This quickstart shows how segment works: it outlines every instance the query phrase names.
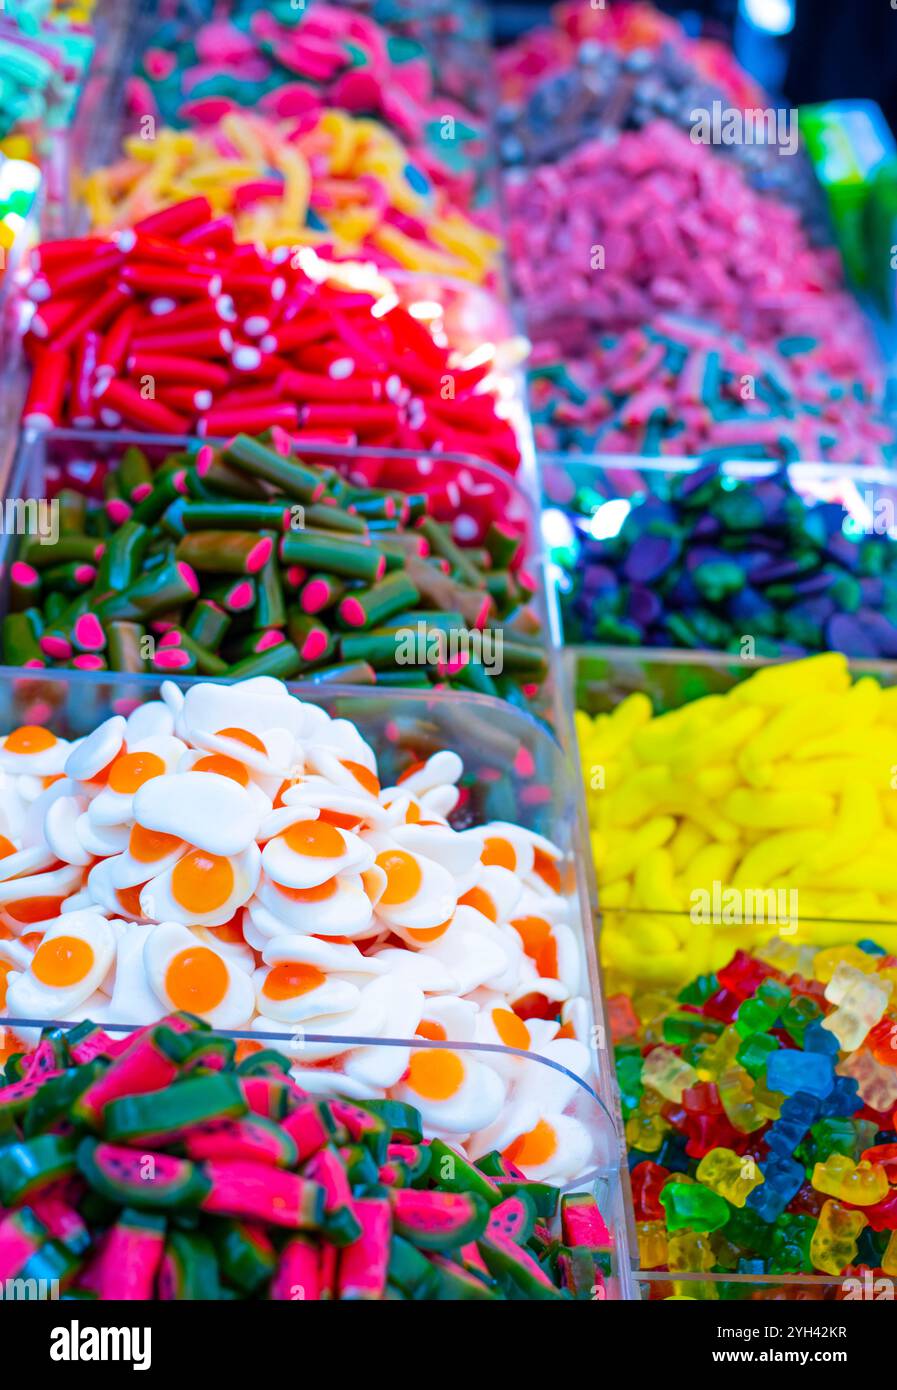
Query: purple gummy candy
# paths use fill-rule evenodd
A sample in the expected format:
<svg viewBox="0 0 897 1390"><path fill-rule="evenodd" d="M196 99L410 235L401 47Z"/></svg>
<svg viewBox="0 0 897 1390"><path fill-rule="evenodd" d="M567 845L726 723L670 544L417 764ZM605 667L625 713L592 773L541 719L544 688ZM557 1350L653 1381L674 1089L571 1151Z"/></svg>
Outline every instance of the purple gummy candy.
<svg viewBox="0 0 897 1390"><path fill-rule="evenodd" d="M861 625L863 630L876 647L874 654L889 658L897 658L897 629L886 616L869 608L859 608L855 616Z"/></svg>
<svg viewBox="0 0 897 1390"><path fill-rule="evenodd" d="M793 586L794 595L804 597L810 597L827 592L835 580L835 575L828 573L821 573L796 582Z"/></svg>
<svg viewBox="0 0 897 1390"><path fill-rule="evenodd" d="M859 584L863 605L874 608L879 608L884 601L884 586L881 579L873 577L860 579Z"/></svg>
<svg viewBox="0 0 897 1390"><path fill-rule="evenodd" d="M628 619L646 629L658 621L662 615L663 607L661 600L653 591L645 587L637 585L632 585L629 590L626 615Z"/></svg>
<svg viewBox="0 0 897 1390"><path fill-rule="evenodd" d="M879 654L875 641L857 620L856 615L836 614L826 623L826 642L830 649L840 651L849 657L860 658L874 658Z"/></svg>
<svg viewBox="0 0 897 1390"><path fill-rule="evenodd" d="M686 498L701 488L707 483L715 479L718 473L717 465L707 465L681 477L679 484L679 494L682 498Z"/></svg>
<svg viewBox="0 0 897 1390"><path fill-rule="evenodd" d="M627 579L634 583L648 584L661 577L673 562L678 552L678 544L673 537L642 535L634 543L625 561L624 570Z"/></svg>
<svg viewBox="0 0 897 1390"><path fill-rule="evenodd" d="M693 573L695 569L704 564L715 564L732 561L739 562L739 557L709 546L694 546L689 548L686 557L686 567L689 573Z"/></svg>
<svg viewBox="0 0 897 1390"><path fill-rule="evenodd" d="M594 595L600 592L615 591L618 586L618 580L613 570L604 565L587 563L582 582L582 593L590 595Z"/></svg>
<svg viewBox="0 0 897 1390"><path fill-rule="evenodd" d="M692 529L692 540L707 541L716 539L720 534L722 528L718 520L709 513L701 516Z"/></svg>
<svg viewBox="0 0 897 1390"><path fill-rule="evenodd" d="M856 543L849 540L843 533L839 532L829 538L826 544L826 550L828 555L849 570L856 570L860 560L860 548Z"/></svg>

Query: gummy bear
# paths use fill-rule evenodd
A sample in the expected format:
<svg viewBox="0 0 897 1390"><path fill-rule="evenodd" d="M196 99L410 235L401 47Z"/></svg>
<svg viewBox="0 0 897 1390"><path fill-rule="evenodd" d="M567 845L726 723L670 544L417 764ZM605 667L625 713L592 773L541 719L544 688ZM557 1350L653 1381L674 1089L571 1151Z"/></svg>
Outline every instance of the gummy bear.
<svg viewBox="0 0 897 1390"><path fill-rule="evenodd" d="M694 1273L701 1272L708 1272L715 1267L716 1257L710 1239L707 1234L691 1231L682 1231L669 1238L667 1263L670 1271Z"/></svg>
<svg viewBox="0 0 897 1390"><path fill-rule="evenodd" d="M864 1101L870 1108L883 1113L888 1111L897 1101L897 1068L882 1065L868 1052L860 1052L854 1054L839 1064L838 1071L842 1077L854 1080Z"/></svg>
<svg viewBox="0 0 897 1390"><path fill-rule="evenodd" d="M664 1221L645 1221L636 1223L636 1231L640 1264L643 1269L652 1270L667 1264L668 1246L668 1239Z"/></svg>
<svg viewBox="0 0 897 1390"><path fill-rule="evenodd" d="M813 1266L810 1249L817 1222L813 1215L789 1214L781 1215L775 1222L768 1268L771 1273L813 1273Z"/></svg>
<svg viewBox="0 0 897 1390"><path fill-rule="evenodd" d="M889 1187L887 1175L883 1167L863 1161L856 1165L848 1156L835 1152L826 1161L815 1166L811 1183L819 1191L855 1206L875 1206L888 1195Z"/></svg>
<svg viewBox="0 0 897 1390"><path fill-rule="evenodd" d="M834 1069L831 1055L782 1049L770 1056L767 1066L767 1083L771 1089L789 1095L802 1091L823 1099L831 1092L834 1082Z"/></svg>
<svg viewBox="0 0 897 1390"><path fill-rule="evenodd" d="M652 1049L645 1061L642 1071L642 1083L644 1087L653 1089L670 1101L680 1102L685 1089L693 1085L697 1079L697 1071L669 1048L661 1046Z"/></svg>
<svg viewBox="0 0 897 1390"><path fill-rule="evenodd" d="M751 1192L747 1198L747 1205L757 1212L764 1220L771 1223L782 1214L799 1189L805 1177L805 1171L802 1165L789 1158L771 1155L764 1168L764 1185Z"/></svg>
<svg viewBox="0 0 897 1390"><path fill-rule="evenodd" d="M729 1218L729 1207L723 1198L698 1183L686 1184L675 1178L665 1185L660 1198L666 1211L668 1231L674 1232L684 1228L704 1232L711 1232L725 1225Z"/></svg>
<svg viewBox="0 0 897 1390"><path fill-rule="evenodd" d="M811 1242L810 1255L815 1268L829 1274L840 1275L856 1258L859 1237L866 1224L866 1216L861 1212L849 1210L836 1201L832 1200L825 1203L820 1214L819 1221Z"/></svg>
<svg viewBox="0 0 897 1390"><path fill-rule="evenodd" d="M713 1148L700 1162L696 1175L699 1181L737 1207L743 1207L749 1194L765 1180L754 1159L741 1157L727 1148Z"/></svg>
<svg viewBox="0 0 897 1390"><path fill-rule="evenodd" d="M649 1161L642 1161L630 1171L630 1183L635 1211L637 1218L644 1221L664 1220L665 1211L660 1201L660 1193L669 1176L669 1170L656 1163Z"/></svg>

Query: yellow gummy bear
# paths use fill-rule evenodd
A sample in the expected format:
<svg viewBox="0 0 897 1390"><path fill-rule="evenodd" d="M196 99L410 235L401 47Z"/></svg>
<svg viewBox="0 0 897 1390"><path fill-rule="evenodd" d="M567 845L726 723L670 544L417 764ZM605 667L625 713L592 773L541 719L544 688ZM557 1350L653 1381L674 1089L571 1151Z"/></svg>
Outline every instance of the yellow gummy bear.
<svg viewBox="0 0 897 1390"><path fill-rule="evenodd" d="M740 1156L728 1148L720 1147L711 1150L702 1158L697 1170L697 1178L702 1184L723 1197L734 1206L743 1207L750 1193L764 1182L763 1174L753 1158Z"/></svg>

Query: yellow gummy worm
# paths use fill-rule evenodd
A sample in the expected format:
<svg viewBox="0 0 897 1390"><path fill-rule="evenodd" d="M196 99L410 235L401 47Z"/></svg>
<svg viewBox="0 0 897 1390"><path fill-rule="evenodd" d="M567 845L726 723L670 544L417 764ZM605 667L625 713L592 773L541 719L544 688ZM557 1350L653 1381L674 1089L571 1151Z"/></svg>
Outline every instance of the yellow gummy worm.
<svg viewBox="0 0 897 1390"><path fill-rule="evenodd" d="M748 791L739 789L726 796L721 803L722 813L737 825L773 830L791 827L818 826L830 821L835 809L835 798L817 793Z"/></svg>

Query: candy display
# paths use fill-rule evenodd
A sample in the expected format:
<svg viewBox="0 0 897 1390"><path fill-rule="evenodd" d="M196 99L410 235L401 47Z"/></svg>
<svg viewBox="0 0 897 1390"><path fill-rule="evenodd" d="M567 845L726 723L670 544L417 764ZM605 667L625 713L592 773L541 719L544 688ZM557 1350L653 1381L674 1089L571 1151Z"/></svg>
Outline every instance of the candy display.
<svg viewBox="0 0 897 1390"><path fill-rule="evenodd" d="M241 434L219 452L205 445L192 455L174 452L154 470L145 451L131 444L112 467L98 465L91 496L86 494L82 461L57 469L58 535L23 540L10 567L10 607L0 630L3 659L11 665L218 676L256 674L424 687L449 683L526 704L537 696L548 668L535 578L527 571L526 505L499 476L446 464L423 473L403 462L359 457L351 469L309 464L289 450Z"/></svg>
<svg viewBox="0 0 897 1390"><path fill-rule="evenodd" d="M797 656L830 648L853 658L895 658L897 651L897 547L888 527L889 485L883 481L879 497L862 486L862 480L845 480L806 469L747 480L708 465L687 473L585 473L572 504L581 515L554 555L570 574L562 594L567 639L620 645L709 649L743 654L748 634L756 656ZM615 496L615 480L634 489L630 496Z"/></svg>
<svg viewBox="0 0 897 1390"><path fill-rule="evenodd" d="M667 1269L679 1297L724 1299L744 1296L726 1275L891 1275L897 1273L897 1195L895 1188L897 1069L894 1005L895 957L870 938L853 947L813 947L780 937L747 953L740 949L713 973L697 975L676 994L657 988L611 1000L621 1096L630 1148L631 1178L641 1265L648 1270ZM718 1275L718 1280L676 1281L676 1273ZM802 1296L837 1296L839 1285L822 1286Z"/></svg>
<svg viewBox="0 0 897 1390"><path fill-rule="evenodd" d="M74 744L39 726L20 726L0 744L5 787L0 973L10 1033L32 1043L34 1018L145 1026L185 1008L216 1028L258 1034L284 1056L305 1090L411 1104L432 1130L463 1143L474 1159L500 1147L529 1178L566 1183L587 1170L594 1136L569 1109L590 1069L590 1006L583 994L584 968L560 851L550 840L509 822L451 826L463 764L448 747L409 767L394 787L380 787L375 753L353 723L293 697L280 682L260 676L231 685L162 686L162 698L110 719ZM480 1056L465 1043L512 1047L521 1057ZM446 1048L415 1050L414 1037L446 1042ZM402 1046L376 1047L378 1037L406 1040ZM530 1056L551 1066L525 1065Z"/></svg>
<svg viewBox="0 0 897 1390"><path fill-rule="evenodd" d="M767 111L770 100L719 43L688 39L676 21L645 4L615 3L604 8L565 4L552 7L556 27L527 34L498 57L504 100L498 112L501 156L505 165L540 164L554 162L584 141L618 130L641 128L660 117L688 132L693 128L695 110ZM789 150L790 158L780 158L777 112L773 138L764 122L759 140L714 144L714 152L736 161L754 188L796 206L815 240L829 240L824 200L803 149ZM792 114L781 111L790 124Z"/></svg>
<svg viewBox="0 0 897 1390"><path fill-rule="evenodd" d="M293 248L305 244L330 251L336 258L358 257L379 264L454 276L479 282L491 277L498 248L497 238L454 206L449 192L433 187L425 175L411 164L401 140L380 124L328 107L281 121L256 112L228 112L219 123L192 133L162 127L149 141L136 134L125 141L125 159L89 175L82 191L95 230L119 229L183 200L199 195L209 197L215 217L232 216L238 241Z"/></svg>
<svg viewBox="0 0 897 1390"><path fill-rule="evenodd" d="M407 1102L318 1097L294 1083L280 1054L212 1034L187 1013L177 1013L120 1040L88 1021L70 1030L48 1030L34 1050L8 1059L0 1100L5 1126L0 1165L0 1277L53 1282L62 1298L229 1300L473 1300L594 1298L613 1268L613 1240L593 1196L524 1177L509 1150L484 1153L473 1162L444 1138L424 1138L420 1112Z"/></svg>
<svg viewBox="0 0 897 1390"><path fill-rule="evenodd" d="M237 244L229 221L215 218L208 198L198 196L147 217L116 237L50 242L34 250L28 294L35 307L26 341L33 372L23 422L41 428L57 426L135 428L158 434L220 437L281 426L297 439L411 449L434 448L488 459L514 470L520 455L512 424L497 413L495 398L484 389L497 348L486 342L466 356L451 350L440 336L441 305L413 299L406 309L387 282L327 265L308 247L283 247L269 255L248 244Z"/></svg>
<svg viewBox="0 0 897 1390"><path fill-rule="evenodd" d="M431 55L433 30L424 20L424 42L380 22L357 7L314 2L306 4L237 4L228 14L197 25L195 11L153 30L129 90L130 104L137 121L200 127L236 110L257 108L271 118L318 119L326 107L337 108L390 128L409 149L411 184L433 184L444 190L458 209L478 206L490 216L488 128L481 113L470 109L471 73L468 66L453 80L443 63L437 75ZM453 25L476 29L468 20L469 6L459 5L452 18ZM383 165L378 170L385 191L394 186L394 178Z"/></svg>
<svg viewBox="0 0 897 1390"><path fill-rule="evenodd" d="M678 987L694 976L719 969L736 946L750 951L770 938L770 923L790 942L824 946L858 942L873 934L883 948L897 952L897 903L892 869L895 825L894 770L897 765L897 690L867 674L853 680L843 655L828 653L756 671L724 693L710 693L655 714L649 696L633 692L608 714L576 716L603 919L601 950L608 981L630 990L635 986Z"/></svg>
<svg viewBox="0 0 897 1390"><path fill-rule="evenodd" d="M857 99L858 24L807 26L806 6L710 0L675 17L638 0L526 6L446 0L0 0L0 1300L26 1297L89 1301L707 1301L876 1299L897 1280L897 563L897 362L891 312L897 261L897 160L886 72L897 31L878 18L883 79ZM705 1308L718 1345L745 1326Z"/></svg>

